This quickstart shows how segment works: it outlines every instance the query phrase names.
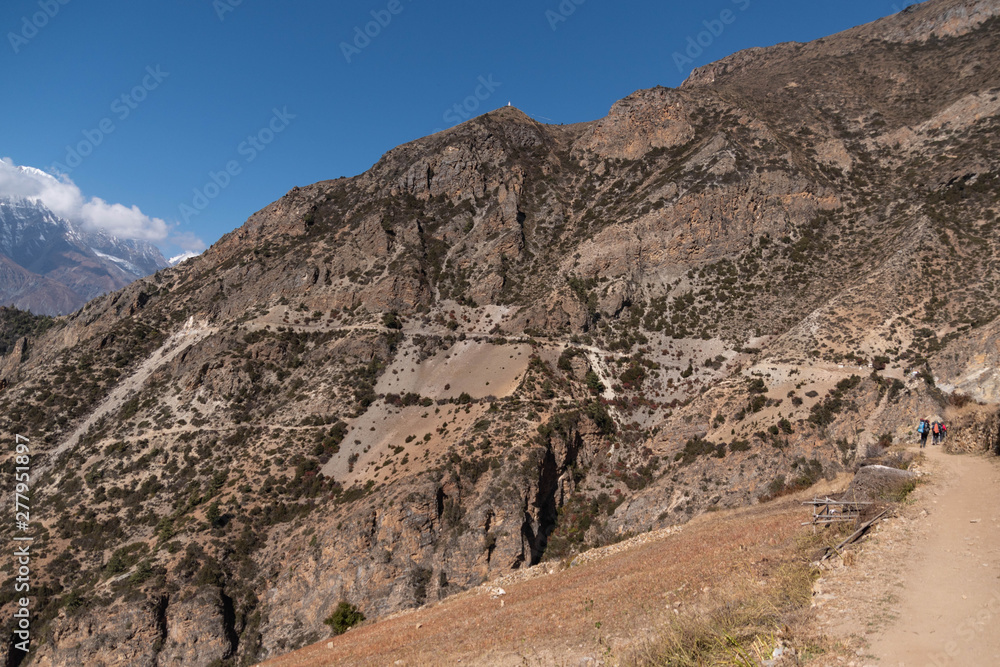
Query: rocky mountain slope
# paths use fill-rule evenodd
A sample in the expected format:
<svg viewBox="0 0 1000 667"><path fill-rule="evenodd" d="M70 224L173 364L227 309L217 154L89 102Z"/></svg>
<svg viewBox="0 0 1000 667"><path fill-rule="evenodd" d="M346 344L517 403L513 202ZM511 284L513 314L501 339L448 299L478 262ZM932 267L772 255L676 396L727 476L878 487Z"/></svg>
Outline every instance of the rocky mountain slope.
<svg viewBox="0 0 1000 667"><path fill-rule="evenodd" d="M99 298L14 344L0 362L0 431L32 439L36 642L28 664L249 664L325 637L324 619L345 599L373 618L467 589L495 576L688 519L709 509L763 502L850 467L878 440L909 437L915 417L950 401L993 400L997 383L998 141L1000 4L967 0L932 0L889 19L808 44L750 50L698 71L679 89L642 90L615 104L606 119L570 126L545 126L508 107L390 151L364 175L295 188L198 257ZM11 623L13 569L7 567L0 618Z"/></svg>
<svg viewBox="0 0 1000 667"><path fill-rule="evenodd" d="M155 247L143 241L120 239L102 231L86 231L55 215L39 201L11 196L0 196L0 303L44 315L68 314L99 295L117 290L137 279L151 274L167 266L167 262Z"/></svg>

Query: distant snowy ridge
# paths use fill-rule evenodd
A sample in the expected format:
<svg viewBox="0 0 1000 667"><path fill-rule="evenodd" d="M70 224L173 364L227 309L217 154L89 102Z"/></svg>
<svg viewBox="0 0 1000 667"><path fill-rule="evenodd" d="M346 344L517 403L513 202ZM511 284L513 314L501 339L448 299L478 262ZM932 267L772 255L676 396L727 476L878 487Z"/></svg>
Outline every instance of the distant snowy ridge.
<svg viewBox="0 0 1000 667"><path fill-rule="evenodd" d="M93 248L94 253L99 256L110 260L121 266L131 273L141 276L143 275L140 269L130 262L124 259L103 253Z"/></svg>
<svg viewBox="0 0 1000 667"><path fill-rule="evenodd" d="M175 266L191 258L199 256L202 253L188 251L176 256L169 259L167 261L170 266Z"/></svg>
<svg viewBox="0 0 1000 667"><path fill-rule="evenodd" d="M0 286L0 305L12 305L40 314L66 314L99 295L119 289L131 282L170 265L157 248L147 241L119 238L103 230L88 231L51 211L39 199L28 196L0 195L0 263L7 267L4 281Z"/></svg>

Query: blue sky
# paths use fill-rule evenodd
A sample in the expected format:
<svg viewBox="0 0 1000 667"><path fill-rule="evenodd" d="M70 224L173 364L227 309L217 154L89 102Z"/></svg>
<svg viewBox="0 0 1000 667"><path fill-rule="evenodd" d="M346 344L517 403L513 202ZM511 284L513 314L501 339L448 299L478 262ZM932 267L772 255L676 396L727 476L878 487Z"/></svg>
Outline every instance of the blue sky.
<svg viewBox="0 0 1000 667"><path fill-rule="evenodd" d="M510 102L545 122L568 123L601 118L615 101L641 88L679 85L691 69L748 47L815 39L892 13L913 2L870 0L806 3L787 0L711 0L704 2L577 0L509 0L503 3L450 0L292 0L282 3L259 0L182 0L166 3L102 0L6 0L0 8L0 91L0 156L13 164L64 171L84 197L138 207L143 217L165 222L149 235L169 254L211 243L296 185L363 172L391 148ZM700 36L702 46L679 59Z"/></svg>

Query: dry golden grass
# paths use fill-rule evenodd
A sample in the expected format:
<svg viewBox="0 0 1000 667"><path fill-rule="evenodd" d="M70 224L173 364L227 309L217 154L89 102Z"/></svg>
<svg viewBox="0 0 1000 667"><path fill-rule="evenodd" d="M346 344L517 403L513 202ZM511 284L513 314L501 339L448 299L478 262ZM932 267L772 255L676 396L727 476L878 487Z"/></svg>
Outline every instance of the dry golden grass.
<svg viewBox="0 0 1000 667"><path fill-rule="evenodd" d="M814 570L806 562L790 562L777 567L767 581L760 581L750 572L738 573L727 590L715 596L706 610L694 613L681 614L664 625L655 639L626 657L622 662L628 665L674 665L678 667L706 667L738 665L748 667L756 667L765 659L770 658L780 636L788 634L788 621L810 602Z"/></svg>
<svg viewBox="0 0 1000 667"><path fill-rule="evenodd" d="M573 664L587 656L613 664L734 664L770 653L776 637L795 631L797 614L809 604L813 575L807 559L819 544L800 523L807 515L795 497L764 506L698 517L681 532L549 575L505 586L506 594L493 598L485 587L459 595L435 605L373 623L266 663L270 667L305 667L346 664L467 665Z"/></svg>

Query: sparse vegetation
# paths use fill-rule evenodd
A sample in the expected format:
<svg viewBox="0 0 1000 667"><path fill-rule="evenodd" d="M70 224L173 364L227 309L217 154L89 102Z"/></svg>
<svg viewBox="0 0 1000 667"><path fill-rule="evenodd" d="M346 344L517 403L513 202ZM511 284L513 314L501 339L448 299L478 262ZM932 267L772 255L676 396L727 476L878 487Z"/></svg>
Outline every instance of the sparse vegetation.
<svg viewBox="0 0 1000 667"><path fill-rule="evenodd" d="M365 620L365 615L354 605L346 601L341 601L333 613L323 621L326 625L330 626L331 630L334 635L340 635L346 632L353 627L357 626Z"/></svg>
<svg viewBox="0 0 1000 667"><path fill-rule="evenodd" d="M722 593L714 595L706 610L696 614L685 612L669 622L661 629L658 637L652 641L631 660L633 665L676 665L680 667L701 667L707 665L757 665L770 658L780 635L785 634L791 618L811 601L812 584L817 574L806 562L784 562L770 573L767 586L762 588L748 576L741 577Z"/></svg>

